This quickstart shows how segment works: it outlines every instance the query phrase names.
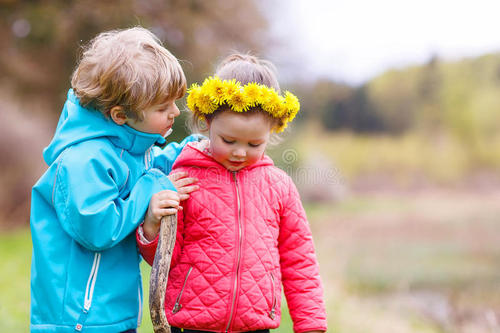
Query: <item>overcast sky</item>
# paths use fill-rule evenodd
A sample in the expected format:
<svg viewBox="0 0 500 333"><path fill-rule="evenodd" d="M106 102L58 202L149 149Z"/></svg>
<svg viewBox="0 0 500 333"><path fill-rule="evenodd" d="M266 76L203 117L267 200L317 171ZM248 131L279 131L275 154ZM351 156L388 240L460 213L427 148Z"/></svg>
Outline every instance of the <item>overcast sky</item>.
<svg viewBox="0 0 500 333"><path fill-rule="evenodd" d="M286 46L273 55L279 59L278 66L286 77L291 76L302 78L323 76L352 84L360 84L390 68L399 67L426 62L434 54L445 59L456 59L500 51L500 0L299 0L282 0L271 14L273 23L272 31Z"/></svg>

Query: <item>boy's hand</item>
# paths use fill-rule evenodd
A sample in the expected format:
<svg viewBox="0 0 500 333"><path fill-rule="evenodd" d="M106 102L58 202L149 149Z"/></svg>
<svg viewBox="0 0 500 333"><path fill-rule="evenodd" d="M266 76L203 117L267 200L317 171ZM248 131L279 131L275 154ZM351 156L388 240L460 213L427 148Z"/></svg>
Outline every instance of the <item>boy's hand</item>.
<svg viewBox="0 0 500 333"><path fill-rule="evenodd" d="M200 188L198 185L193 185L199 180L192 177L187 177L188 173L184 171L177 172L171 173L168 177L173 184L177 190L181 201L185 200L189 197L189 193L190 193Z"/></svg>
<svg viewBox="0 0 500 333"><path fill-rule="evenodd" d="M154 194L151 199L149 205L148 209L145 216L143 228L145 238L150 241L154 239L159 232L161 219L164 216L168 215L172 215L176 213L178 209L182 209L182 206L179 206L180 196L177 192L169 190L165 190Z"/></svg>

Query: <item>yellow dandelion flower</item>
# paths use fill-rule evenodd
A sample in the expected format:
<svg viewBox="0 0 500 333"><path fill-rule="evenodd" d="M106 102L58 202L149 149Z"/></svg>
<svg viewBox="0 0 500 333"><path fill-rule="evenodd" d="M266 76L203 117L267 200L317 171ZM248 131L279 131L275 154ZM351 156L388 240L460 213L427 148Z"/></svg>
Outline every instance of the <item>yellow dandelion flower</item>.
<svg viewBox="0 0 500 333"><path fill-rule="evenodd" d="M277 116L279 117L278 113L279 113L282 102L282 97L277 94L276 92L272 91L271 92L267 98L267 99L266 103L262 105L263 109L275 117Z"/></svg>
<svg viewBox="0 0 500 333"><path fill-rule="evenodd" d="M286 117L287 109L286 111L285 104L285 98L281 96L278 96L279 100L279 104L274 112L275 113L275 117L281 118Z"/></svg>
<svg viewBox="0 0 500 333"><path fill-rule="evenodd" d="M202 89L196 84L192 84L188 91L187 101L187 105L189 109L195 112L199 112L199 111L197 107L196 102L200 94Z"/></svg>
<svg viewBox="0 0 500 333"><path fill-rule="evenodd" d="M213 77L209 77L209 79L206 79L203 85L204 88L207 94L211 96L212 100L217 104L220 105L226 102L225 89L225 87L222 81L217 77L211 78Z"/></svg>
<svg viewBox="0 0 500 333"><path fill-rule="evenodd" d="M293 120L300 109L300 104L298 98L290 92L286 91L285 93L284 102L285 108L288 114L288 121L292 121Z"/></svg>
<svg viewBox="0 0 500 333"><path fill-rule="evenodd" d="M188 91L187 103L189 108L201 119L205 119L205 115L213 113L219 106L227 103L234 112L245 112L252 107L258 105L273 117L282 120L282 125L272 130L278 133L283 131L295 117L300 108L300 104L298 98L290 92L286 91L284 96L280 96L274 89L264 85L255 83L250 83L242 87L240 83L234 79L222 81L219 77L207 77L201 87L194 83Z"/></svg>
<svg viewBox="0 0 500 333"><path fill-rule="evenodd" d="M260 94L257 99L257 104L259 104L262 106L263 106L267 103L270 98L271 95L274 91L268 87L266 86L260 86Z"/></svg>
<svg viewBox="0 0 500 333"><path fill-rule="evenodd" d="M224 89L225 90L224 93L226 94L226 98L229 99L235 92L240 91L241 87L240 83L234 79L232 80L225 80L223 81Z"/></svg>
<svg viewBox="0 0 500 333"><path fill-rule="evenodd" d="M209 114L214 112L218 107L218 105L213 102L210 95L209 95L204 92L202 92L198 97L196 103L198 107L200 112L203 114Z"/></svg>
<svg viewBox="0 0 500 333"><path fill-rule="evenodd" d="M258 100L261 93L260 85L256 83L249 83L251 84L247 84L244 88L244 93L247 97L249 102L250 107L252 107L256 105Z"/></svg>
<svg viewBox="0 0 500 333"><path fill-rule="evenodd" d="M288 91L286 91L285 94L284 100L286 108L291 111L297 113L300 108L300 104L298 98L294 95Z"/></svg>
<svg viewBox="0 0 500 333"><path fill-rule="evenodd" d="M236 91L229 97L227 101L233 111L240 112L246 112L250 106L248 97L247 96L242 90L237 90L239 91Z"/></svg>

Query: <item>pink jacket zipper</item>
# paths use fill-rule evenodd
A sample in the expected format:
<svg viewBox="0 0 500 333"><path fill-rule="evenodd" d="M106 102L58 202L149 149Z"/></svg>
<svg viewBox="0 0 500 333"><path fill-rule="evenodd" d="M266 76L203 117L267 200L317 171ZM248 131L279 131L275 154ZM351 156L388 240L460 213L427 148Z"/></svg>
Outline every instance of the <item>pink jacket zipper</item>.
<svg viewBox="0 0 500 333"><path fill-rule="evenodd" d="M236 170L233 174L233 178L235 183L236 195L237 199L238 219L238 233L239 237L238 244L238 253L237 258L236 275L234 283L232 302L229 319L225 331L228 332L230 328L234 313L234 310L237 293L240 264L241 254L242 236L241 213L241 207L239 191Z"/></svg>

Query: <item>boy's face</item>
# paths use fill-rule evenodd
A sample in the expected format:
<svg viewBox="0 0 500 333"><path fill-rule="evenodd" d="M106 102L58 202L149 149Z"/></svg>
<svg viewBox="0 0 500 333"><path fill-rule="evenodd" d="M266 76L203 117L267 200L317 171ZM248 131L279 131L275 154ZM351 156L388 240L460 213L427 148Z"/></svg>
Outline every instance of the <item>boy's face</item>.
<svg viewBox="0 0 500 333"><path fill-rule="evenodd" d="M245 115L229 111L223 111L214 118L209 124L210 150L214 159L230 171L237 171L258 161L263 155L270 137L271 125L269 119L261 113L249 114Z"/></svg>
<svg viewBox="0 0 500 333"><path fill-rule="evenodd" d="M165 135L172 126L174 122L175 117L179 116L180 112L175 103L175 99L172 99L163 104L151 107L143 111L144 120L136 120L127 118L126 124L138 131L147 133Z"/></svg>

